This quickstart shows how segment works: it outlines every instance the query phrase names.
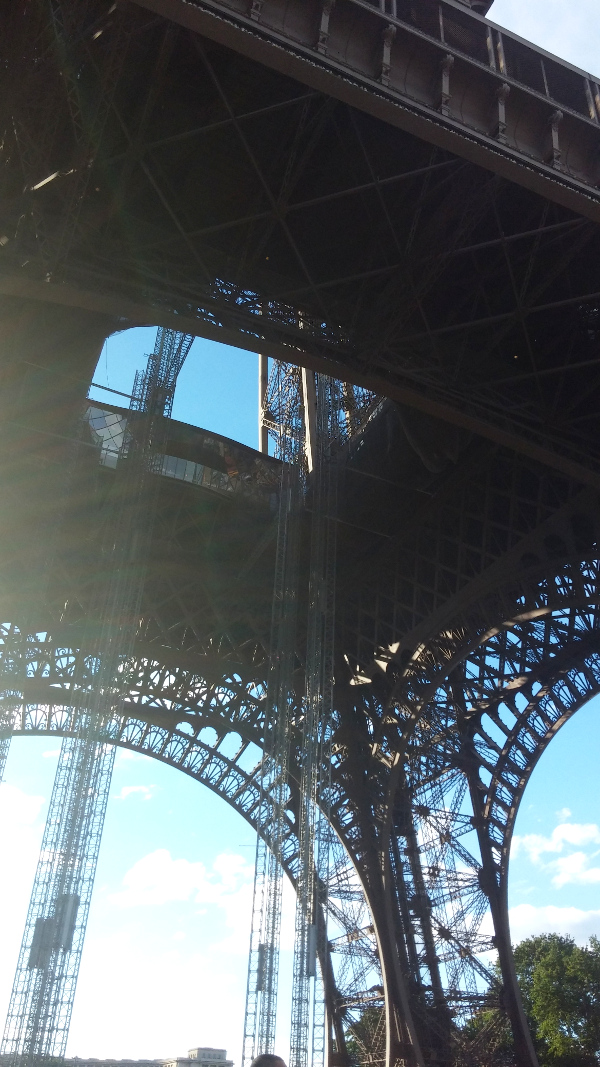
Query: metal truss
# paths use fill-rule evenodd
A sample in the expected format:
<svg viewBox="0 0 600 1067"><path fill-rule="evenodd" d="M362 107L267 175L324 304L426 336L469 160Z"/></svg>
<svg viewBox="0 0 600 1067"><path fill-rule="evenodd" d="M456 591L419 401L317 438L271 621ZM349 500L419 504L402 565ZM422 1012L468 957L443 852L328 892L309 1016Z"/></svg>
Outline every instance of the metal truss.
<svg viewBox="0 0 600 1067"><path fill-rule="evenodd" d="M292 723L297 716L297 700L295 690L297 663L296 627L299 589L299 531L302 484L304 429L297 405L285 423L279 422L278 451L283 462L281 466L267 690L267 703L263 732L263 753L259 775L259 788L263 806L270 817L270 840L257 833L252 915L242 1058L242 1067L261 1053L274 1053L277 1011L284 844L289 831L290 791L288 777ZM265 822L265 813L260 813L259 822Z"/></svg>
<svg viewBox="0 0 600 1067"><path fill-rule="evenodd" d="M295 445L298 423L302 420L303 402L302 373L296 365L273 359L259 415L260 425L266 428L273 453L278 459L288 462L298 462ZM368 421L375 416L381 404L381 398L369 390L338 381L330 387L335 391L331 401L335 412L335 435L331 440L331 447L336 451L359 434Z"/></svg>
<svg viewBox="0 0 600 1067"><path fill-rule="evenodd" d="M596 546L600 530L595 493L507 453L463 448L455 465L437 472L426 466L437 447L434 426L427 430L426 449L409 422L412 482L398 495L403 521L395 526L393 484L379 441L389 441L395 464L404 456L392 434L406 431L378 404L336 453L340 480L337 520L336 623L330 792L319 803L329 813L327 885L314 882L327 914L328 943L319 954L333 1053L342 1057L348 1030L370 1058L418 1064L434 1053L444 1063L460 1057L464 1020L486 1005L503 1003L520 1038L520 1063L532 1063L514 994L506 900L510 838L520 797L540 753L564 720L599 687L595 652L598 594ZM122 663L123 698L99 739L141 750L182 769L227 799L280 855L282 865L295 883L301 868L296 818L302 773L303 703L292 708L284 828L279 838L271 832L281 807L275 782L260 785L267 716L268 655L276 520L271 499L280 471L276 460L256 454L257 493L210 492L191 480L161 477L140 629L134 647ZM90 607L84 569L75 569L68 540L45 593L44 628L4 627L2 691L3 721L18 731L75 735L78 726L71 700L74 678L85 692L94 685L88 650L74 640ZM119 472L95 461L84 476L97 481L93 496L84 495L85 516L75 509L74 529L95 529L97 506ZM390 514L393 534L383 538L372 529L377 515ZM503 992L494 977L494 952L500 956ZM345 419L341 385L332 407ZM256 470L240 450L236 469ZM300 558L309 561L304 533Z"/></svg>
<svg viewBox="0 0 600 1067"><path fill-rule="evenodd" d="M372 718L371 805L383 806L392 814L381 828L381 851L387 853L397 910L403 917L400 951L420 1044L447 1058L460 1033L454 1027L487 999L499 1003L500 989L489 967L498 951L505 991L503 995L516 1030L519 1062L531 1062L532 1052L516 996L508 925L507 882L510 837L522 791L540 754L565 717L565 708L576 707L597 690L597 668L589 657L597 624L598 565L593 556L597 521L594 498L581 493L555 507L546 521L538 511L535 533L525 531L534 514L530 511L520 539L498 542L485 563L480 555L476 565L487 573L484 584L479 576L441 588L443 603L436 620L435 598L427 596L427 632L414 615L412 632L404 615L404 641L375 649L370 665L364 660L354 676L365 683L382 671L397 679L386 701L387 713ZM351 815L347 799L338 812L347 838L364 844L364 799ZM438 512L443 524L438 541L441 560L445 537L469 555L464 506L459 501L462 534L455 541L449 510ZM359 862L368 878L374 857L365 849ZM557 700L554 693L562 669L569 678ZM444 557L460 571L460 550ZM590 562L580 562L585 542L590 546ZM345 743L339 750L347 762L353 750ZM480 497L477 521L486 516L486 506ZM493 506L487 516L493 526L500 514ZM403 567L403 545L396 558L399 575ZM534 478L527 488L535 492L541 484ZM493 563L493 555L500 550L503 564ZM384 596L390 597L389 571ZM382 629L386 614L378 608Z"/></svg>
<svg viewBox="0 0 600 1067"><path fill-rule="evenodd" d="M171 418L177 378L188 355L194 339L191 335L159 328L153 353L148 356L148 362L144 371L136 371L132 393L131 409L153 416L157 415L161 418Z"/></svg>
<svg viewBox="0 0 600 1067"><path fill-rule="evenodd" d="M340 421L339 390L331 379L318 375L315 388L310 372L305 377L305 416L307 439L311 440L310 457L311 525L305 677L305 704L302 728L299 828L299 866L297 886L290 1055L291 1067L318 1067L328 1061L328 1038L325 1016L327 972L321 968L320 983L317 974L317 959L325 960L328 933L326 923L330 857L329 804L331 793L331 744L333 712L337 490L336 450L339 446L337 428Z"/></svg>
<svg viewBox="0 0 600 1067"><path fill-rule="evenodd" d="M10 746L10 735L0 737L0 783L3 782L6 763Z"/></svg>
<svg viewBox="0 0 600 1067"><path fill-rule="evenodd" d="M409 6L404 0L229 4L164 0L168 15L66 0L0 15L18 34L5 63L0 279L3 307L16 315L26 297L44 304L36 346L62 301L74 307L96 337L125 322L154 321L286 360L274 370L262 417L284 460L309 371L344 377L337 412L364 412L340 448L330 791L318 801L329 816L328 952L320 960L336 1055L342 1060L349 1027L365 1059L390 1066L461 1062L465 1018L487 1004L501 1004L511 1018L519 1067L535 1064L512 964L507 907L508 853L519 801L537 759L561 725L598 687L596 658L599 450L597 105L594 79L516 39L453 0ZM194 471L205 444L188 436L163 467L139 633L127 661L128 693L102 735L176 765L225 797L270 841L269 823L280 808L276 792L261 787L279 476L275 461L211 446L219 476L209 487ZM1 519L12 554L1 575L6 634L3 708L26 730L74 733L73 714L61 687L76 668L85 677L85 618L91 604L85 555L115 471L89 466L89 492L71 509L68 539L43 597L22 593L29 571L31 512L23 504L22 475L51 512L57 423L37 419L36 388L54 412L63 389L23 377L12 395L28 397L46 443L20 464L6 413L3 484L14 507ZM285 831L272 842L292 880L301 871L298 826L304 710L299 698L291 719ZM307 617L309 496L301 530L299 619ZM63 80L55 49L57 34L85 92ZM30 674L15 676L10 649L21 641ZM76 374L74 351L50 359L57 372ZM516 124L525 113L536 144L517 143ZM299 664L306 664L307 633L299 626ZM286 36L294 11L303 43Z"/></svg>
<svg viewBox="0 0 600 1067"><path fill-rule="evenodd" d="M10 1063L33 1064L46 1061L53 1055L64 1055L70 1024L76 985L114 761L114 749L98 740L88 714L79 712L75 736L63 740L46 825L3 1035L2 1052Z"/></svg>
<svg viewBox="0 0 600 1067"><path fill-rule="evenodd" d="M494 985L487 987L493 955L489 922L490 894L484 852L477 832L482 829L493 849L497 883L505 894L510 834L519 799L534 764L558 727L600 688L600 673L594 635L599 625L596 568L588 568L589 591L585 603L566 597L562 609L555 608L542 619L550 647L556 650L550 662L539 654L541 623L534 621L503 630L460 662L472 693L474 666L487 667L485 710L457 731L457 684L448 682L444 703L439 686L437 699L424 710L410 743L404 778L396 790L390 861L401 914L405 913L402 938L406 941L403 957L413 971L413 1010L430 1043L441 1048L458 1039L456 1025L483 1004L494 1003ZM184 770L220 794L268 837L272 811L265 813L255 769L245 770L249 758L261 757L256 726L264 715L264 699L249 681L245 694L234 679L219 687L219 702L210 696L212 687L198 678L198 702L194 708L188 699L184 717L176 727L158 726L155 693L163 689L166 676L157 663L130 665L131 690L153 683L144 697L140 695L144 718L138 718L130 701L107 729L106 739L149 754ZM356 855L356 835L340 807L333 815L358 864L358 875L343 849L329 885L330 956L334 965L337 1012L347 1025L357 1025L366 1006L377 1007L382 997L379 950L370 912L365 910L365 859ZM29 678L38 678L38 704L22 707L16 732L68 732L73 727L72 710L55 702L60 678L66 683L75 670L75 651L48 648L47 641L30 642ZM299 850L292 822L281 854L287 870L294 878ZM494 748L495 776L490 777L492 722L500 722L506 741L501 758ZM506 679L504 689L492 688L492 666L502 661L496 642L501 639L509 658L499 677ZM436 985L451 1016L444 1027L432 1016ZM477 767L478 783L474 795L480 800L474 810L470 786L469 759ZM432 724L436 722L439 741L431 745ZM531 649L531 667L526 680L527 645ZM521 679L520 687L509 686L515 675ZM498 713L488 695L495 691ZM246 713L239 719L240 695ZM173 715L184 715L184 702ZM532 694L523 704L521 694Z"/></svg>
<svg viewBox="0 0 600 1067"><path fill-rule="evenodd" d="M125 662L123 672L131 695L104 728L102 741L150 755L185 772L228 801L257 831L273 853L278 852L283 868L295 884L298 870L299 852L294 822L286 815L286 837L279 841L272 831L277 822L277 781L272 781L269 793L261 784L262 749L266 710L266 688L258 680L264 665L242 680L243 665L235 664L231 675L212 680L193 672L167 668L148 656ZM382 999L381 977L365 896L350 858L336 837L330 841L330 866L327 902L332 941L320 965L332 975L329 990L335 1023L343 1040L342 1018L360 1015L364 1005ZM55 644L48 635L29 635L26 686L17 710L13 693L5 689L2 694L2 721L10 717L14 734L70 736L76 727L75 713L67 695L77 673L85 680L86 665L92 679L89 661L78 649ZM2 626L2 661L10 661L21 636L15 626Z"/></svg>
<svg viewBox="0 0 600 1067"><path fill-rule="evenodd" d="M31 1065L65 1053L116 749L99 736L123 698L122 663L132 645L142 597L144 570L155 511L156 494L150 473L162 466L164 447L157 434L164 426L163 411L171 405L176 377L193 339L159 330L154 354L149 358L147 372L136 380L136 408L144 412L145 420L136 438L122 432L113 497L103 509L96 586L91 599L91 622L96 632L85 657L77 657L70 697L74 733L63 741L22 941L2 1042L2 1052L12 1064ZM27 682L28 635L21 632L12 650L21 666L21 686ZM80 488L76 470L71 470L71 493Z"/></svg>
<svg viewBox="0 0 600 1067"><path fill-rule="evenodd" d="M508 125L515 100L532 109L532 130L542 124L535 148L516 166L520 146L507 147L498 133L484 136L492 162L511 156L511 182L473 164L473 121L438 110L417 137L361 109L386 97L390 87L379 79L358 97L357 109L336 99L337 67L318 47L313 59L332 68L331 96L289 79L234 50L240 36L231 29L230 52L175 24L182 5L173 0L168 8L175 21L149 16L138 6L106 15L103 5L54 1L24 15L17 48L8 55L4 187L6 210L0 272L9 292L50 300L79 300L119 317L166 317L174 329L188 329L336 374L497 441L598 485L598 458L591 392L598 387L594 335L599 295L595 226L584 218L597 178L575 210L552 200L559 184L570 181L598 132L594 80L512 38L467 10L443 2L439 22L399 4L396 16L362 0L341 0L332 18L332 33L344 32L341 10L353 8L367 35L391 32L392 67L409 45L419 50L423 86L467 72L491 109L505 107ZM56 70L57 39L86 84L86 93ZM540 163L545 178L536 193L525 188L537 150L561 161ZM262 23L242 15L245 40L272 33L265 9ZM456 150L436 143L435 124L452 127ZM178 116L177 130L163 129L163 98ZM187 117L195 96L208 102L206 115ZM201 204L187 187L205 190ZM439 52L441 68L429 69Z"/></svg>

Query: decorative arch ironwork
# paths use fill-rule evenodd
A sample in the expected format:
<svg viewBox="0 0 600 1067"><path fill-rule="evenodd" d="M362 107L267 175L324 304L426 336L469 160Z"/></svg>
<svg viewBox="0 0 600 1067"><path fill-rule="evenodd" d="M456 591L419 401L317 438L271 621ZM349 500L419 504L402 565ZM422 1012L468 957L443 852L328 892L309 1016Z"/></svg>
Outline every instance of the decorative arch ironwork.
<svg viewBox="0 0 600 1067"><path fill-rule="evenodd" d="M273 818L273 804L262 803L259 769L262 753L265 693L260 667L242 677L240 664L217 676L214 658L208 656L206 676L197 669L162 662L146 653L135 656L122 666L128 677L129 695L119 715L113 717L105 729L105 742L150 756L190 776L226 801L269 843ZM23 634L16 625L0 625L0 735L9 731L14 735L72 735L78 711L94 681L96 666L83 650L54 641L49 633ZM381 978L367 901L359 879L341 839L332 834L331 848L332 860L328 905L331 935L321 966L329 976L330 1007L338 1027L362 1012L364 1006L381 999ZM292 778L287 813L287 830L281 851L284 870L295 886L298 849L295 822L298 783ZM74 701L70 683L76 676L82 684L78 699Z"/></svg>

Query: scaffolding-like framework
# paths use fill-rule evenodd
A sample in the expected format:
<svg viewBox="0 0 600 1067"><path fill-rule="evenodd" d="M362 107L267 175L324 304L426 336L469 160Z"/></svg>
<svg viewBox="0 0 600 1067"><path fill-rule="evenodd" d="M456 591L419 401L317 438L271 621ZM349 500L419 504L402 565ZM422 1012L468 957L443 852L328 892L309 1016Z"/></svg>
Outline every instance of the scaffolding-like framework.
<svg viewBox="0 0 600 1067"><path fill-rule="evenodd" d="M61 318L65 293L96 330L99 320L82 309L102 306L108 314L182 323L189 314L199 332L281 354L371 384L404 406L402 438L388 437L400 466L396 507L378 465L348 495L380 519L392 503L390 519L368 568L369 530L349 553L341 643L355 689L341 695L334 756L337 793L331 814L365 886L385 967L387 1063L449 1060L447 1015L459 1021L481 1006L488 948L479 916L488 908L520 1064L535 1063L511 962L506 886L513 816L534 761L575 705L598 687L598 333L598 81L468 11L477 3L343 0L323 4L319 24L302 18L303 0L277 0L236 13L222 0L210 0L194 28L138 5L15 2L0 17L5 29L2 262L8 293L28 294L44 303L44 329ZM158 717L146 730L124 717L123 735L189 771L190 751L202 768L200 737L186 740ZM251 813L251 785L238 764L230 773L216 744L223 796ZM191 616L203 638L184 569L171 619L183 634ZM247 714L260 744L264 704L248 691ZM19 323L8 357L28 351L26 332ZM371 939L358 922L350 950ZM281 69L285 49L293 59L294 79ZM149 667L139 663L139 675L154 695ZM177 114L181 125L165 132L165 116ZM383 465L386 441L372 448ZM226 657L222 675L236 685Z"/></svg>
<svg viewBox="0 0 600 1067"><path fill-rule="evenodd" d="M271 852L259 834L257 847L243 1051L243 1064L259 1053L273 1051L276 1023L281 904L281 869L277 842L286 835L285 804L289 797L287 778L294 706L294 672L296 665L296 603L298 598L297 525L300 505L308 506L311 516L307 633L304 667L304 694L297 723L301 753L298 826L299 849L296 877L297 898L290 1050L290 1062L297 1067L324 1063L329 1039L326 1004L335 978L330 968L328 918L331 911L339 948L343 945L348 986L365 984L364 944L353 946L359 924L364 923L364 894L352 880L347 855L330 824L329 799L331 795L331 744L333 717L336 511L336 455L346 442L366 424L379 405L373 393L274 360L268 375L266 359L259 362L259 439L265 452L270 442L276 455L284 462L279 509L269 685L264 754L261 770L261 794L271 819ZM367 970L373 970L374 954L369 944ZM348 905L353 899L359 904L357 913Z"/></svg>
<svg viewBox="0 0 600 1067"><path fill-rule="evenodd" d="M75 666L71 698L74 727L62 745L0 1050L12 1066L28 1067L65 1054L74 999L116 750L102 739L111 720L120 713L128 682L128 670L139 616L146 557L152 530L158 483L150 475L161 467L165 411L170 414L176 378L193 341L190 336L160 329L145 372L136 376L132 409L144 414L122 438L112 490L104 509L97 580L88 612L97 632L86 653L80 652ZM2 756L8 749L9 737L2 740ZM26 648L20 648L26 670Z"/></svg>
<svg viewBox="0 0 600 1067"><path fill-rule="evenodd" d="M294 674L296 666L296 624L298 593L299 510L301 486L301 456L304 434L300 410L298 404L289 406L285 431L277 436L277 450L284 460L281 471L277 524L277 536L266 713L265 717L263 755L260 772L260 787L263 824L269 823L271 831L270 848L262 835L257 834L252 918L242 1058L242 1067L262 1052L273 1052L276 1028L283 871L282 852L287 835L286 806L289 801L288 770L291 725L295 707ZM286 380L280 364L276 371L279 380ZM283 403L285 395L282 388L280 396Z"/></svg>
<svg viewBox="0 0 600 1067"><path fill-rule="evenodd" d="M325 990L326 976L323 972L327 943L327 900L329 876L330 844L328 803L331 792L331 742L333 711L335 587L336 525L336 493L335 448L338 443L339 405L335 382L324 376L318 376L314 393L315 415L311 421L312 375L308 371L305 392L306 421L314 423L314 439L311 451L312 469L310 502L312 511L308 599L305 706L302 739L299 833L299 851L290 1050L291 1067L307 1067L310 1060L314 1066L323 1064L326 1050Z"/></svg>

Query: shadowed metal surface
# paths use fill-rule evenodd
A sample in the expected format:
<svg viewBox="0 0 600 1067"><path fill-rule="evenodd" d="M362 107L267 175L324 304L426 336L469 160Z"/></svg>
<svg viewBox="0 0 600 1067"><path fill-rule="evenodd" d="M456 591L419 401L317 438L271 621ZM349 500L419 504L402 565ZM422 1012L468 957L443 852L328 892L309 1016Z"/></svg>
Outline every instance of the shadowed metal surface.
<svg viewBox="0 0 600 1067"><path fill-rule="evenodd" d="M367 385L384 399L340 457L331 819L350 853L370 910L369 929L345 939L370 961L328 1005L343 1030L367 1003L380 1009L367 1055L383 1064L449 1063L466 1054L461 1022L482 1007L501 1003L512 1021L518 1065L536 1062L515 985L506 902L510 838L522 792L541 752L563 722L597 690L598 569L599 267L596 80L499 29L459 0L434 5L348 0L321 4L158 0L109 8L94 1L12 6L2 14L6 55L0 263L2 404L0 471L4 497L0 594L7 641L3 655L4 706L20 714L18 729L68 730L58 697L70 659L83 650L95 555L94 520L115 476L90 433L47 597L35 588L46 542L59 521L59 485L101 343L114 330L142 322L173 326ZM261 751L273 572L274 526L269 480L254 494L240 474L270 463L223 440L208 463L205 432L176 426L169 444L126 714L111 735L199 776L252 820L257 809L255 766ZM11 642L20 643L19 615L39 597L28 679L16 685ZM299 777L297 739L289 759L289 870L293 869ZM302 693L306 632L299 626L296 672ZM489 970L497 950L503 991ZM104 405L99 430L120 414ZM299 566L307 577L306 521ZM208 486L197 468L216 473Z"/></svg>

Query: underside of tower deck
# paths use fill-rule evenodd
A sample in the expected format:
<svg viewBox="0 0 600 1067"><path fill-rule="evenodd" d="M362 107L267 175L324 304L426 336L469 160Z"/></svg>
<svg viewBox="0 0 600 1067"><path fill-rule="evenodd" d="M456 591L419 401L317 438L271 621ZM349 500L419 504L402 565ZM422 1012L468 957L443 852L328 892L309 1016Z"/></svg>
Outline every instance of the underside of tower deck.
<svg viewBox="0 0 600 1067"><path fill-rule="evenodd" d="M115 485L106 443L128 413L98 404L85 423L90 462L81 462L64 539L43 597L34 579L56 512L57 490L102 341L115 329L158 323L230 343L371 388L381 398L366 423L339 451L331 820L352 859L372 920L331 945L332 956L364 960L365 987L338 966L327 996L341 1063L343 1027L370 1005L380 1010L370 1055L388 1063L451 1062L465 1018L495 997L512 1020L518 1064L535 1062L516 987L507 912L508 855L516 811L533 766L560 725L600 688L598 589L600 362L600 93L596 79L502 31L484 17L486 5L443 1L159 0L119 4L40 1L3 10L3 161L0 218L0 333L2 363L0 611L4 625L3 702L18 732L70 731L64 695L94 623L89 604L99 516ZM264 739L265 694L275 555L279 463L207 432L173 423L167 441L128 698L106 736L180 767L222 795L263 832L256 765ZM289 760L289 831L280 856L292 878L298 866L299 710ZM306 619L310 483L301 524L299 620ZM11 655L28 625L26 678L10 684ZM301 693L307 636L299 625L295 667ZM501 984L492 972L493 950L500 956Z"/></svg>

